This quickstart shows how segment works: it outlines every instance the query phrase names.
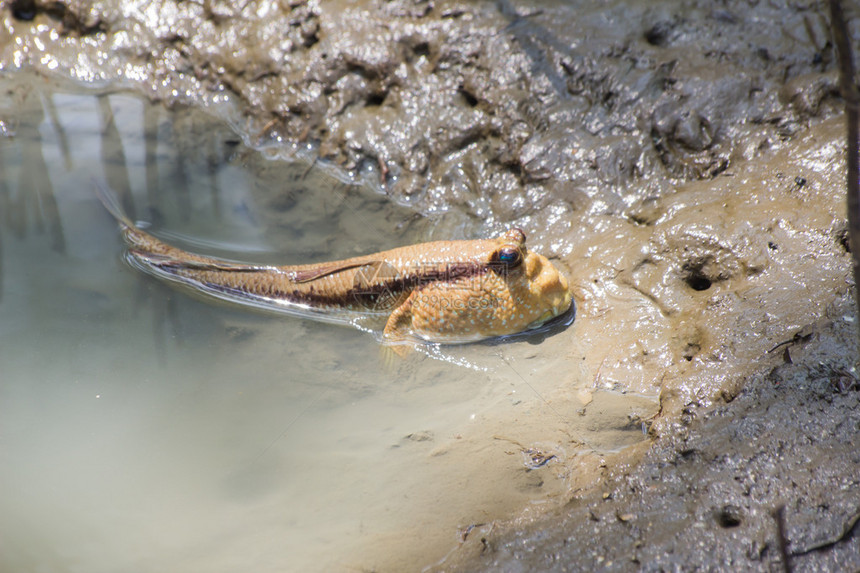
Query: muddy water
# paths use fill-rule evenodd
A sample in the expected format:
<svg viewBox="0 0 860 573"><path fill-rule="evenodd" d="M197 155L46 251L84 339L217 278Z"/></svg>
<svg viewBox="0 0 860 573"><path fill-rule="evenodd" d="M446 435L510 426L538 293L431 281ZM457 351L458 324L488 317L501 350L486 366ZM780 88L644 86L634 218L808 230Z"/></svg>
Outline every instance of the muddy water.
<svg viewBox="0 0 860 573"><path fill-rule="evenodd" d="M371 335L344 327L252 313L188 297L126 267L116 226L92 192L92 177L103 178L121 194L127 209L160 237L191 250L247 261L294 263L332 259L433 238L467 238L484 231L453 212L433 220L418 217L363 186L360 174L348 181L321 163L272 161L245 146L230 129L199 112L166 110L130 94L83 92L39 78L17 75L2 78L0 210L0 570L154 571L159 570L234 571L392 570L440 560L472 530L518 514L525 506L550 504L566 487L573 467L596 467L601 455L643 440L643 423L656 409L654 398L593 391L574 323L502 343L425 349L391 366Z"/></svg>

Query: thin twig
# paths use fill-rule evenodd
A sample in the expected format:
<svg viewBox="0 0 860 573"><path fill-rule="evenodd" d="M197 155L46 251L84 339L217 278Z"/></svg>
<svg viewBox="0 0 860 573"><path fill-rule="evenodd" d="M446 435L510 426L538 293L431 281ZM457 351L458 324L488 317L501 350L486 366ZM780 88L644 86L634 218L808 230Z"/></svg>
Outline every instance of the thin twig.
<svg viewBox="0 0 860 573"><path fill-rule="evenodd" d="M784 573L791 573L792 569L789 552L787 548L788 544L785 531L784 505L779 505L773 512L773 516L776 522L777 528L777 534L778 546L780 553Z"/></svg>
<svg viewBox="0 0 860 573"><path fill-rule="evenodd" d="M860 125L858 125L858 113L860 113L860 97L855 80L853 60L847 25L840 0L830 0L831 26L837 51L840 71L840 88L845 101L847 130L847 198L849 235L853 264L853 273L855 285L855 299L860 316L860 150ZM860 320L857 320L858 328L860 328Z"/></svg>

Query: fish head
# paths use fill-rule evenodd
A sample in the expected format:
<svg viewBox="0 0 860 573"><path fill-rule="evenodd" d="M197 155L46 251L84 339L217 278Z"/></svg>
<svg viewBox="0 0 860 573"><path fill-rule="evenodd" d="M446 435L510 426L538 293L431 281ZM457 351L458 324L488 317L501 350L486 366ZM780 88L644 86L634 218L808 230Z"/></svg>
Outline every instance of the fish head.
<svg viewBox="0 0 860 573"><path fill-rule="evenodd" d="M518 333L541 325L547 321L566 312L572 306L568 280L547 258L526 248L526 236L522 230L514 228L498 238L433 245L437 255L446 249L448 259L444 264L435 262L429 266L435 270L428 274L428 280L415 289L406 305L391 316L385 334L390 341L413 337L433 342L462 343Z"/></svg>
<svg viewBox="0 0 860 573"><path fill-rule="evenodd" d="M504 321L505 331L499 334L509 334L538 327L548 321L568 311L571 306L572 300L568 278L544 256L528 249L524 232L517 228L512 228L496 240L498 245L491 256L492 264L503 279L508 294L496 298L507 303L501 305L495 317L497 322Z"/></svg>

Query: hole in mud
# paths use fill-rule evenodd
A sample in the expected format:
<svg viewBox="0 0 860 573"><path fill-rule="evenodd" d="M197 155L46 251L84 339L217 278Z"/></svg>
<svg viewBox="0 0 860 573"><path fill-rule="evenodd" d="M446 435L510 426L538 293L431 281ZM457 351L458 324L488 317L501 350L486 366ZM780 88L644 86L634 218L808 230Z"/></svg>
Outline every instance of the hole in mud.
<svg viewBox="0 0 860 573"><path fill-rule="evenodd" d="M847 228L842 228L836 231L835 236L837 242L846 253L851 253L850 236L849 232Z"/></svg>
<svg viewBox="0 0 860 573"><path fill-rule="evenodd" d="M317 31L313 31L304 37L303 46L306 48L310 48L319 43L319 37Z"/></svg>
<svg viewBox="0 0 860 573"><path fill-rule="evenodd" d="M665 46L668 42L671 33L674 27L673 23L669 21L662 21L653 25L650 29L645 32L645 40L651 45L659 47Z"/></svg>
<svg viewBox="0 0 860 573"><path fill-rule="evenodd" d="M691 288L696 291L704 291L709 289L712 285L712 280L704 274L700 268L687 268L685 273L684 282Z"/></svg>
<svg viewBox="0 0 860 573"><path fill-rule="evenodd" d="M700 352L701 348L700 344L697 342L691 342L686 345L683 353L683 357L686 361L690 361Z"/></svg>
<svg viewBox="0 0 860 573"><path fill-rule="evenodd" d="M430 55L430 48L429 43L425 42L421 42L414 46L413 51L415 55L419 57L424 56L426 57Z"/></svg>
<svg viewBox="0 0 860 573"><path fill-rule="evenodd" d="M717 513L717 521L721 528L733 528L742 524L742 512L739 507L732 505L726 505Z"/></svg>
<svg viewBox="0 0 860 573"><path fill-rule="evenodd" d="M459 91L465 100L467 104L471 107L476 107L480 101L476 97L465 89L461 88Z"/></svg>
<svg viewBox="0 0 860 573"><path fill-rule="evenodd" d="M680 457L684 459L691 459L696 457L699 453L697 449L687 448L689 449L684 449L679 452Z"/></svg>
<svg viewBox="0 0 860 573"><path fill-rule="evenodd" d="M22 21L32 21L35 17L37 13L36 3L32 0L17 0L12 3L11 8L13 17Z"/></svg>
<svg viewBox="0 0 860 573"><path fill-rule="evenodd" d="M375 93L369 95L366 99L366 106L368 107L377 106L381 106L384 102L386 98L386 93Z"/></svg>

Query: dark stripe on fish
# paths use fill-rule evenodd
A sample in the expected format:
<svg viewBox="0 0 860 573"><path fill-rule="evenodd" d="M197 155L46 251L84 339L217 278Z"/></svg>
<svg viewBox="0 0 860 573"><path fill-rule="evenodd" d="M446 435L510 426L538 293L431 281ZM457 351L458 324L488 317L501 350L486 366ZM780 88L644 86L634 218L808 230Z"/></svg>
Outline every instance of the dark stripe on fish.
<svg viewBox="0 0 860 573"><path fill-rule="evenodd" d="M416 272L403 276L391 265L380 266L376 263L352 266L336 271L355 270L354 286L338 294L315 289L313 285L308 283L305 275L296 281L291 272L272 267L201 262L183 261L167 258L163 261L157 261L150 255L138 254L132 250L130 254L136 255L154 267L160 268L164 272L200 284L213 291L238 296L258 296L262 298L312 306L345 307L364 310L371 309L386 310L401 303L412 291L425 285L457 281L461 279L482 276L488 272L507 273L507 265L495 263L453 263L421 265ZM182 275L182 270L244 273L264 272L288 275L290 283L302 286L293 290L277 289L272 283L268 292L248 288L241 285L231 286L202 280L198 277ZM333 273L327 273L315 280Z"/></svg>

